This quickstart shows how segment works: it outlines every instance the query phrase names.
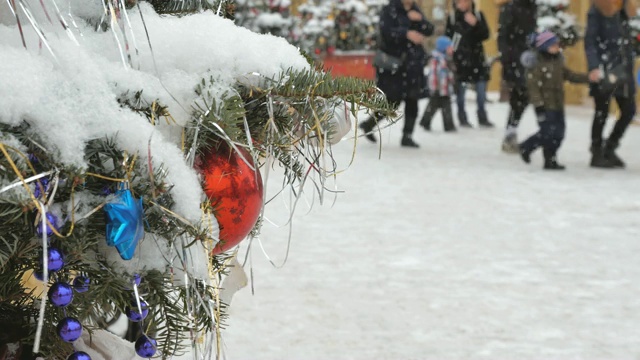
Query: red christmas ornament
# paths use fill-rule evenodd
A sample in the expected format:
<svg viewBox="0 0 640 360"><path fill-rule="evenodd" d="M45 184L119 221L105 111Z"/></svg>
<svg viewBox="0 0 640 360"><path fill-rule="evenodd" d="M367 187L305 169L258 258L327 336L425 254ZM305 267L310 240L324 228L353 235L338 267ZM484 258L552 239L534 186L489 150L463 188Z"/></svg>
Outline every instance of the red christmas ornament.
<svg viewBox="0 0 640 360"><path fill-rule="evenodd" d="M261 211L263 203L263 185L260 172L252 170L244 159L253 165L252 157L246 150L238 148L242 156L236 151L224 143L216 149L214 147L210 152L198 159L197 168L203 176L204 182L203 187L205 193L212 203L215 210L215 215L220 227L220 242L212 249L212 254L218 254L232 248L244 239L254 227Z"/></svg>

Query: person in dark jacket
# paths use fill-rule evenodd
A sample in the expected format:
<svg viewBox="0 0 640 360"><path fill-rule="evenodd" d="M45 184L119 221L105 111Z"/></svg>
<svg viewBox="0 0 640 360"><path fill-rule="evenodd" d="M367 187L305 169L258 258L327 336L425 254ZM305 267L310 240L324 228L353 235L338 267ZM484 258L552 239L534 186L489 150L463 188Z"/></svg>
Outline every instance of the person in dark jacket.
<svg viewBox="0 0 640 360"><path fill-rule="evenodd" d="M538 53L532 53L533 58L532 65L526 72L527 86L531 104L535 107L536 114L538 118L539 131L519 145L519 150L522 158L526 163L530 163L530 154L542 145L544 158L544 169L551 170L562 170L566 167L557 163L556 154L565 136L564 91L564 82L569 81L575 83L588 83L587 74L577 74L566 68L559 44L558 36L549 31L543 31L535 37L535 45Z"/></svg>
<svg viewBox="0 0 640 360"><path fill-rule="evenodd" d="M528 36L537 30L537 6L535 0L511 0L502 6L499 18L498 41L498 48L501 55L501 60L503 69L502 73L503 79L508 85L510 89L510 106L505 137L502 146L503 152L518 153L517 128L528 102L528 97L524 69L520 61L520 57L528 48Z"/></svg>
<svg viewBox="0 0 640 360"><path fill-rule="evenodd" d="M602 80L590 86L590 95L594 98L595 108L595 113L592 126L592 140L590 149L592 154L590 166L602 168L621 168L625 165L615 152L623 135L636 113L635 98L636 89L633 77L634 55L630 40L629 17L635 15L635 2L629 0L619 1L603 0L594 0L587 17L587 27L584 41L589 73L591 80ZM610 101L614 97L620 109L620 116L607 140L603 142L603 131L609 112Z"/></svg>
<svg viewBox="0 0 640 360"><path fill-rule="evenodd" d="M457 106L458 110L458 119L461 126L466 127L471 127L465 109L465 92L467 84L474 84L477 96L477 115L479 125L485 127L494 127L488 119L485 106L487 83L489 79L489 69L486 63L483 42L489 38L489 29L483 13L476 10L473 0L454 0L454 10L447 20L445 35L454 40L454 54L453 58L455 66Z"/></svg>
<svg viewBox="0 0 640 360"><path fill-rule="evenodd" d="M393 106L398 107L404 100L404 119L403 136L401 142L401 146L418 148L418 144L413 141L412 136L418 112L418 99L425 96L425 80L423 71L426 61L426 54L422 44L426 37L433 34L434 28L432 24L427 21L414 0L390 0L388 5L383 8L380 15L379 28L381 40L380 49L389 55L403 59L403 66L396 70L377 69L377 85L385 95L387 99ZM359 124L370 141L375 143L376 139L372 132L380 117L378 113Z"/></svg>

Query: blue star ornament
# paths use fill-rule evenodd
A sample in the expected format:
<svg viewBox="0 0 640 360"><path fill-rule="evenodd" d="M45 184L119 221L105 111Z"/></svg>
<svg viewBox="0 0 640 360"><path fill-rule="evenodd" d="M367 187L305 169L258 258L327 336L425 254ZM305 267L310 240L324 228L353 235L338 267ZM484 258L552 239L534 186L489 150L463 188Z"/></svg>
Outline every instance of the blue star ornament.
<svg viewBox="0 0 640 360"><path fill-rule="evenodd" d="M123 260L129 260L133 258L137 244L144 235L142 198L136 200L129 189L121 189L116 192L115 197L112 201L106 204L104 208L107 220L106 233L107 246L115 246Z"/></svg>

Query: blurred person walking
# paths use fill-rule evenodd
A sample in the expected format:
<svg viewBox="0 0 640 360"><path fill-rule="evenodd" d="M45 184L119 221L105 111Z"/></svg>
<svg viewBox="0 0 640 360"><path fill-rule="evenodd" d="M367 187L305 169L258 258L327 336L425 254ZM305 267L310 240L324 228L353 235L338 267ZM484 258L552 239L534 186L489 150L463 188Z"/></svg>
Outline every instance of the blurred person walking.
<svg viewBox="0 0 640 360"><path fill-rule="evenodd" d="M483 42L489 38L490 32L483 13L477 10L473 0L454 0L454 10L447 20L445 35L452 39L454 44L454 50L453 61L455 65L455 85L459 124L463 127L472 127L468 119L465 109L465 95L467 83L473 85L476 93L477 111L478 124L483 127L494 127L488 119L485 105L486 101L487 82L489 78L489 68L487 64L484 51Z"/></svg>
<svg viewBox="0 0 640 360"><path fill-rule="evenodd" d="M453 73L449 67L449 62L448 57L453 56L453 45L451 39L445 36L440 36L436 41L435 49L432 52L428 67L428 75L427 79L430 98L420 124L425 130L430 131L432 118L439 109L442 113L443 123L445 132L452 132L456 131L455 125L453 119L451 106L451 98L454 88L453 84L454 80Z"/></svg>
<svg viewBox="0 0 640 360"><path fill-rule="evenodd" d="M527 89L529 93L531 103L535 108L540 130L519 145L519 151L524 162L530 163L530 154L539 147L543 147L544 165L544 170L564 170L565 166L559 164L557 160L557 153L565 137L564 86L565 81L576 83L588 83L587 74L578 74L568 69L565 65L558 37L550 31L543 31L535 36L535 51L526 52L523 56L523 63L527 68ZM531 57L531 61L526 61L527 57Z"/></svg>
<svg viewBox="0 0 640 360"><path fill-rule="evenodd" d="M499 19L498 40L498 48L501 55L502 69L502 75L510 90L510 111L508 117L505 135L502 145L502 150L509 153L518 153L517 127L524 112L529 102L524 69L520 59L523 53L529 48L528 41L529 35L535 32L537 25L537 5L535 0L510 0L501 7Z"/></svg>
<svg viewBox="0 0 640 360"><path fill-rule="evenodd" d="M614 152L636 112L635 97L636 92L633 74L634 64L634 56L628 20L636 14L636 5L634 0L593 0L587 19L587 26L584 43L588 66L590 80L599 82L590 86L590 95L594 98L595 112L592 126L590 150L592 154L590 166L600 168L622 168L626 165ZM611 98L615 98L620 110L620 116L607 140L603 140L603 132L609 112Z"/></svg>
<svg viewBox="0 0 640 360"><path fill-rule="evenodd" d="M397 109L404 100L404 125L401 146L415 148L419 147L412 137L418 112L418 100L426 96L425 79L423 71L426 61L426 53L423 47L424 38L433 34L434 26L428 22L414 0L390 0L388 5L383 8L380 15L379 30L381 43L380 50L387 58L394 59L399 63L397 67L388 67L373 63L377 68L377 85L386 96L388 101ZM363 122L359 126L365 133L368 140L376 143L376 138L372 132L381 119L380 114L375 114Z"/></svg>

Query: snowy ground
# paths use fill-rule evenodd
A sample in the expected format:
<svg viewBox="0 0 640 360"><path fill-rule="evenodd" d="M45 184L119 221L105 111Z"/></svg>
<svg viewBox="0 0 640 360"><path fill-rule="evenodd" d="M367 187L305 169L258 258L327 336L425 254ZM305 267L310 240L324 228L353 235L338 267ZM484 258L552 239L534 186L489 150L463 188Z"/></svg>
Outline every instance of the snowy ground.
<svg viewBox="0 0 640 360"><path fill-rule="evenodd" d="M627 161L628 170L613 171L597 170L587 167L591 110L587 107L568 108L568 135L559 158L569 169L564 173L543 172L540 153L535 153L533 165L526 166L517 156L502 154L499 149L507 110L506 104L490 104L489 113L499 127L494 130L463 130L455 134L443 134L441 118L434 119L434 133L417 128L415 138L422 148L416 150L399 147L400 123L382 132L382 159L378 159L378 147L363 140L358 143L355 164L338 178L338 185L345 191L334 206L317 206L308 214L300 210L294 225L291 257L283 269L274 269L258 249L253 251L254 296L247 287L234 296L225 338L227 359L640 359L640 185L640 126L631 126L618 153ZM286 246L286 229L264 226L262 239L268 254L277 261L282 261ZM528 109L520 129L521 139L536 128L533 113ZM353 151L348 141L334 149L344 165ZM267 210L275 221L283 222L285 208L281 201Z"/></svg>

